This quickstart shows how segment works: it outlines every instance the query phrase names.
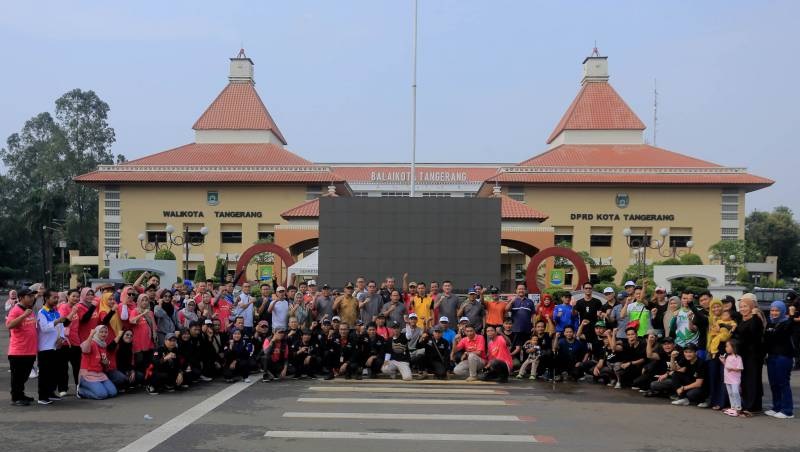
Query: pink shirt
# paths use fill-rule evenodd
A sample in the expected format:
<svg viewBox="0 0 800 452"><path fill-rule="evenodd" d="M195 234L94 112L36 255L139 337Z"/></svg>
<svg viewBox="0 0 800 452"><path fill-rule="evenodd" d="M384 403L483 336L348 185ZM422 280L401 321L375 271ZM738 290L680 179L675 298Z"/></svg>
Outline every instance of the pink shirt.
<svg viewBox="0 0 800 452"><path fill-rule="evenodd" d="M511 355L505 339L502 335L497 335L488 345L488 360L490 361L496 359L504 362L508 366L509 372L513 369L513 363Z"/></svg>
<svg viewBox="0 0 800 452"><path fill-rule="evenodd" d="M15 327L10 329L10 339L8 349L8 356L37 356L38 344L37 323L35 315L32 311L22 322ZM24 309L17 303L9 312L6 319L6 327L14 320L26 314Z"/></svg>
<svg viewBox="0 0 800 452"><path fill-rule="evenodd" d="M482 359L486 359L486 349L485 340L484 336L476 334L474 339L470 340L468 336L461 339L457 345L457 350L464 350L468 352L477 353Z"/></svg>
<svg viewBox="0 0 800 452"><path fill-rule="evenodd" d="M69 303L63 303L57 306L60 316L69 318L71 324L65 328L65 334L69 342L70 346L80 346L81 342L79 336L79 327L77 314L70 316L73 308Z"/></svg>
<svg viewBox="0 0 800 452"><path fill-rule="evenodd" d="M724 384L733 384L737 385L741 384L741 375L743 367L743 363L742 358L738 355L726 355L724 367Z"/></svg>

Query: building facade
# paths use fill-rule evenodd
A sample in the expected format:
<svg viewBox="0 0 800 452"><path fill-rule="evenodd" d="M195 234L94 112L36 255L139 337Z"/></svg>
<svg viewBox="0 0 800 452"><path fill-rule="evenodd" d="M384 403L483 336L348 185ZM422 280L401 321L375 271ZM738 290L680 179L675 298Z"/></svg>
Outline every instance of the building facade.
<svg viewBox="0 0 800 452"><path fill-rule="evenodd" d="M649 251L648 263L663 259L672 252L691 252L707 257L709 247L721 240L744 238L745 193L772 185L771 180L749 174L746 169L726 167L644 143L644 124L609 83L607 59L595 54L583 60L584 75L579 92L547 140L544 152L519 163L417 163L415 188L419 197L500 196L503 200L503 287L508 288L524 280L524 271L531 256L540 249L558 244L589 253L598 265L613 265L620 273L636 259L628 241L648 237L665 242L661 252ZM107 257L153 257L152 244L167 242L169 225L198 239L201 228L209 229L201 246L173 249L182 267L186 260L190 279L200 262L211 272L217 258L225 258L232 272L242 251L257 242L276 242L298 257L318 246L317 222L319 211L315 199L321 196L356 196L375 197L410 196L410 166L402 163L313 163L287 150L285 139L255 89L253 62L242 53L231 59L228 84L194 124L195 142L118 165L107 165L75 179L100 191L99 236L101 265L107 265ZM278 261L275 274L283 272Z"/></svg>

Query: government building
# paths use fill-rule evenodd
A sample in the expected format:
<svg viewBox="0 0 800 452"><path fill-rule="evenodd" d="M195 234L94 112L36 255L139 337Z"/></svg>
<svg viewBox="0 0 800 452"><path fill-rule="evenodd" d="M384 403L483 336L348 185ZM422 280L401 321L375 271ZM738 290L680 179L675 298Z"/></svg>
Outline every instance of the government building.
<svg viewBox="0 0 800 452"><path fill-rule="evenodd" d="M644 143L645 125L609 83L607 58L594 54L583 61L583 75L578 92L546 141L544 149L525 161L462 164L424 163L416 164L416 195L426 197L501 197L502 235L501 282L503 291L524 280L528 260L538 251L558 244L589 253L597 266L612 265L621 273L636 259L629 241L663 241L663 255L690 250L707 260L709 247L722 240L744 239L745 194L772 185L772 180L749 174L745 168L724 166ZM232 273L243 251L257 243L272 243L285 249L295 261L318 248L319 196L409 197L410 171L409 164L380 163L311 162L285 148L288 143L255 89L253 61L242 52L230 61L228 83L194 123L195 142L116 165L103 165L75 181L99 189L99 264L102 269L114 257L154 258L153 245L167 243L169 236L187 235L199 245L172 249L189 280L202 262L210 276L219 257L225 259ZM286 276L286 265L276 256L273 271L278 280ZM656 251L649 251L647 262L665 259ZM255 269L249 268L248 278L253 278Z"/></svg>

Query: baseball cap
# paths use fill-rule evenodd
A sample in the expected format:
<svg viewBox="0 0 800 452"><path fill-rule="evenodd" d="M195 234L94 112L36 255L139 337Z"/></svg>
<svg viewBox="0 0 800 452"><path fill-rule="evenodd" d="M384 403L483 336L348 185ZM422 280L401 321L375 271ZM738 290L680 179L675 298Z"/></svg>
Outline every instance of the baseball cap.
<svg viewBox="0 0 800 452"><path fill-rule="evenodd" d="M330 325L332 323L330 319L324 319L322 322L323 325Z"/></svg>
<svg viewBox="0 0 800 452"><path fill-rule="evenodd" d="M416 287L417 285L417 283L412 281L412 282L409 283L409 287Z"/></svg>
<svg viewBox="0 0 800 452"><path fill-rule="evenodd" d="M395 321L391 323L390 327L393 328L401 328L401 326L400 322Z"/></svg>
<svg viewBox="0 0 800 452"><path fill-rule="evenodd" d="M165 341L166 340L176 339L176 337L174 333L167 333L165 337Z"/></svg>
<svg viewBox="0 0 800 452"><path fill-rule="evenodd" d="M302 331L302 335L312 335L312 334L311 330L307 329L303 329Z"/></svg>
<svg viewBox="0 0 800 452"><path fill-rule="evenodd" d="M664 343L674 343L674 339L671 337L668 336L666 337L661 338L661 342Z"/></svg>
<svg viewBox="0 0 800 452"><path fill-rule="evenodd" d="M283 286L279 286L276 288L276 292L285 291L286 291L286 288Z"/></svg>
<svg viewBox="0 0 800 452"><path fill-rule="evenodd" d="M693 343L689 343L684 347L684 351L685 350L697 351L698 349L697 345Z"/></svg>
<svg viewBox="0 0 800 452"><path fill-rule="evenodd" d="M351 282L347 282L345 286L344 287L344 288L348 288L352 289L354 288L354 284Z"/></svg>
<svg viewBox="0 0 800 452"><path fill-rule="evenodd" d="M606 325L605 321L601 320L600 320L595 323L595 327L600 327L605 328L606 326Z"/></svg>
<svg viewBox="0 0 800 452"><path fill-rule="evenodd" d="M323 289L330 289L330 286L328 284L324 284L320 287Z"/></svg>
<svg viewBox="0 0 800 452"><path fill-rule="evenodd" d="M499 288L492 286L489 290L490 294L498 294L499 292Z"/></svg>
<svg viewBox="0 0 800 452"><path fill-rule="evenodd" d="M356 325L364 325L364 324L363 320L359 319L356 321Z"/></svg>
<svg viewBox="0 0 800 452"><path fill-rule="evenodd" d="M621 292L617 294L617 300L619 300L621 301L626 299L628 295L627 294L626 292Z"/></svg>
<svg viewBox="0 0 800 452"><path fill-rule="evenodd" d="M333 316L331 320L334 321L341 321L341 320L340 316Z"/></svg>
<svg viewBox="0 0 800 452"><path fill-rule="evenodd" d="M797 298L797 294L793 292L790 292L786 294L785 299L787 301L793 301Z"/></svg>
<svg viewBox="0 0 800 452"><path fill-rule="evenodd" d="M469 318L465 316L461 316L463 317L459 318L459 323L464 322L469 322Z"/></svg>
<svg viewBox="0 0 800 452"><path fill-rule="evenodd" d="M418 318L417 314L413 313L409 314L408 317L409 319L413 318L416 319Z"/></svg>
<svg viewBox="0 0 800 452"><path fill-rule="evenodd" d="M20 298L24 296L33 294L34 292L27 288L22 288L24 289L20 289L17 293L17 297Z"/></svg>
<svg viewBox="0 0 800 452"><path fill-rule="evenodd" d="M205 319L204 322L205 325L212 325L213 323L214 322L210 319Z"/></svg>
<svg viewBox="0 0 800 452"><path fill-rule="evenodd" d="M316 280L311 279L313 280L309 280L307 284L309 285L307 286L316 286L317 284Z"/></svg>
<svg viewBox="0 0 800 452"><path fill-rule="evenodd" d="M441 332L443 331L442 327L437 325L438 326L434 326L432 330L435 332Z"/></svg>
<svg viewBox="0 0 800 452"><path fill-rule="evenodd" d="M634 286L634 287L636 286L635 282L629 280L625 282L624 287Z"/></svg>
<svg viewBox="0 0 800 452"><path fill-rule="evenodd" d="M655 292L661 292L665 293L666 291L665 287L659 286L655 288Z"/></svg>
<svg viewBox="0 0 800 452"><path fill-rule="evenodd" d="M606 287L603 291L604 294L613 293L615 292L613 288L611 287Z"/></svg>
<svg viewBox="0 0 800 452"><path fill-rule="evenodd" d="M442 316L439 318L439 322L442 323L449 323L449 318L446 316Z"/></svg>

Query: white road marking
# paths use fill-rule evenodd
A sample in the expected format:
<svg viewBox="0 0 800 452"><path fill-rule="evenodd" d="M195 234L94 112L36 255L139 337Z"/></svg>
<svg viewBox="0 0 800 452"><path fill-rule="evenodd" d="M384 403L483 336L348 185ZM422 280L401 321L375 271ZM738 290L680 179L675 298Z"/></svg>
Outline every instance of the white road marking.
<svg viewBox="0 0 800 452"><path fill-rule="evenodd" d="M302 397L297 399L298 402L311 403L338 403L345 404L349 403L364 404L408 405L460 405L483 406L500 406L515 405L516 403L512 401L500 400L457 399L427 399L405 398L326 398Z"/></svg>
<svg viewBox="0 0 800 452"><path fill-rule="evenodd" d="M398 393L421 394L461 394L484 395L507 395L509 391L493 389L475 389L453 388L421 388L399 387L383 387L361 386L310 386L308 390L319 392L356 392L379 393Z"/></svg>
<svg viewBox="0 0 800 452"><path fill-rule="evenodd" d="M457 441L467 444L475 442L494 442L533 443L543 442L533 435L496 435L474 434L450 434L428 433L392 433L356 432L310 431L267 431L264 437L275 438L327 439L358 439L391 440L436 441ZM544 442L549 442L549 437Z"/></svg>
<svg viewBox="0 0 800 452"><path fill-rule="evenodd" d="M386 413L340 412L285 412L282 417L291 418L332 419L399 420L454 421L473 421L477 420L484 421L507 422L525 422L529 420L513 415L483 415L471 416L455 414L430 414Z"/></svg>
<svg viewBox="0 0 800 452"><path fill-rule="evenodd" d="M117 452L147 452L154 448L189 425L193 423L220 405L233 397L254 383L256 378L250 383L239 382L228 386L217 393L185 411L133 442L122 448Z"/></svg>
<svg viewBox="0 0 800 452"><path fill-rule="evenodd" d="M401 379L395 379L381 378L379 379L370 379L360 380L358 384L383 384L412 385L420 384L421 385L467 385L471 386L492 385L497 385L500 383L493 381L480 381L467 382L464 380L417 380L405 381ZM333 380L323 380L322 383L329 384L335 383L346 384L353 384L352 380L342 379L335 379Z"/></svg>

